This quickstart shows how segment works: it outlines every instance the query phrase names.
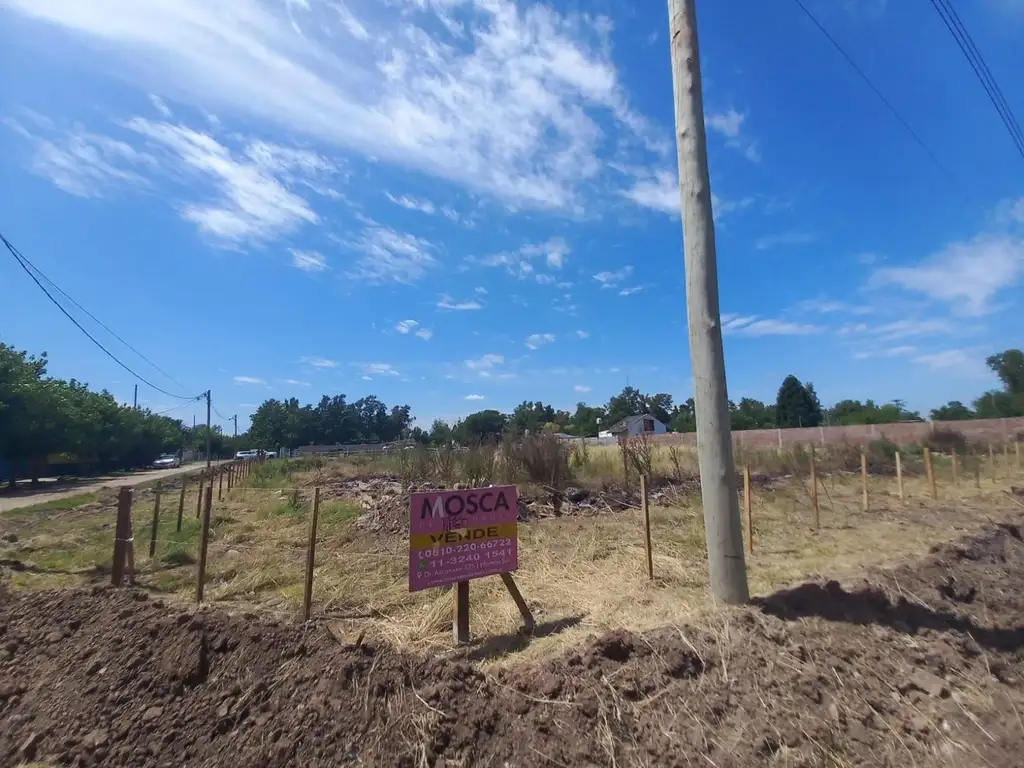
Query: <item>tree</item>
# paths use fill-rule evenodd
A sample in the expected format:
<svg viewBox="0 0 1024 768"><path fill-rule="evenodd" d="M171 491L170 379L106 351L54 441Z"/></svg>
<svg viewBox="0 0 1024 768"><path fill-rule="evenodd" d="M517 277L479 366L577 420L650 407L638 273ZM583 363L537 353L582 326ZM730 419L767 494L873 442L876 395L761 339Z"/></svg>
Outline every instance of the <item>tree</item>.
<svg viewBox="0 0 1024 768"><path fill-rule="evenodd" d="M595 407L589 406L579 401L567 427L567 431L571 434L582 437L596 437L601 429L606 423L607 414L604 408L599 406Z"/></svg>
<svg viewBox="0 0 1024 768"><path fill-rule="evenodd" d="M532 402L524 401L516 407L508 420L509 427L520 433L528 432L533 433L542 429L545 424L556 421L556 412L554 408L539 401Z"/></svg>
<svg viewBox="0 0 1024 768"><path fill-rule="evenodd" d="M767 406L761 401L750 398L742 398L737 405L730 400L730 424L732 430L746 430L771 428L776 425L775 406Z"/></svg>
<svg viewBox="0 0 1024 768"><path fill-rule="evenodd" d="M648 406L647 399L640 391L633 387L627 385L619 395L614 396L609 400L606 410L607 423L602 426L610 427L627 417L646 413Z"/></svg>
<svg viewBox="0 0 1024 768"><path fill-rule="evenodd" d="M931 411L930 416L932 420L941 421L948 421L967 420L976 418L976 414L969 408L959 401L951 401L944 405Z"/></svg>
<svg viewBox="0 0 1024 768"><path fill-rule="evenodd" d="M695 403L693 398L689 398L683 403L676 407L668 426L674 432L692 432L696 431L695 413Z"/></svg>
<svg viewBox="0 0 1024 768"><path fill-rule="evenodd" d="M456 436L459 441L465 444L475 443L490 439L497 439L501 437L506 427L506 416L496 410L488 409L468 415L460 424L456 431Z"/></svg>
<svg viewBox="0 0 1024 768"><path fill-rule="evenodd" d="M992 355L985 359L987 366L995 373L1002 383L1006 392L1012 395L1024 395L1024 352L1018 349L1008 349L1003 352Z"/></svg>
<svg viewBox="0 0 1024 768"><path fill-rule="evenodd" d="M449 445L454 439L453 428L446 422L437 418L432 424L429 434L429 439L432 444L439 445Z"/></svg>
<svg viewBox="0 0 1024 768"><path fill-rule="evenodd" d="M818 426L822 421L822 411L812 385L809 391L794 375L789 375L784 380L777 394L776 407L776 425L781 428Z"/></svg>
<svg viewBox="0 0 1024 768"><path fill-rule="evenodd" d="M673 403L673 397L665 392L645 397L646 405L644 411L648 412L660 421L667 425L671 422L674 410Z"/></svg>

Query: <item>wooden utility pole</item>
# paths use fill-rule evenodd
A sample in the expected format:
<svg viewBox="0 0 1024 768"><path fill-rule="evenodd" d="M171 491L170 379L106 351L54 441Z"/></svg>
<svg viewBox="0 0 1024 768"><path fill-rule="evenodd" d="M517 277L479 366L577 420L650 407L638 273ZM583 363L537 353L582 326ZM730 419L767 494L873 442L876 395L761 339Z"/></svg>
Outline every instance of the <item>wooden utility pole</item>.
<svg viewBox="0 0 1024 768"><path fill-rule="evenodd" d="M233 437L237 438L238 433L237 432L237 423L238 417L236 413L232 418L233 422Z"/></svg>
<svg viewBox="0 0 1024 768"><path fill-rule="evenodd" d="M710 585L715 598L727 603L743 603L749 600L741 516L736 488L720 315L715 237L710 188L695 5L695 0L668 0L680 195L682 212L690 356L693 375L698 458L708 554Z"/></svg>
<svg viewBox="0 0 1024 768"><path fill-rule="evenodd" d="M206 448L206 467L208 471L211 466L211 431L212 427L211 422L211 390L206 391L207 419Z"/></svg>
<svg viewBox="0 0 1024 768"><path fill-rule="evenodd" d="M138 406L138 384L134 384L134 388L133 405L133 409L137 410Z"/></svg>

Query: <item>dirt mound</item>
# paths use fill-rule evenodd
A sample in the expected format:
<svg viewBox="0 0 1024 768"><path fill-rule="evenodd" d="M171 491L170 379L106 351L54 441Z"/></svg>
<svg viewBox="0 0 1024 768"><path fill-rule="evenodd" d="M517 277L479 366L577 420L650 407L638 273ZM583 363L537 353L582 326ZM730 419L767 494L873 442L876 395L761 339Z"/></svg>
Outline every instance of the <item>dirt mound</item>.
<svg viewBox="0 0 1024 768"><path fill-rule="evenodd" d="M340 642L322 626L270 623L251 616L174 610L137 592L103 589L0 594L0 765L40 759L53 764L125 766L332 766L342 764L414 766L692 766L963 766L1019 766L1024 745L1024 653L1024 547L1017 524L996 526L984 535L937 549L919 564L877 573L847 589L833 582L804 585L763 598L750 608L718 612L697 627L673 627L641 635L620 630L596 637L565 657L485 674L464 657L422 660L379 646Z"/></svg>

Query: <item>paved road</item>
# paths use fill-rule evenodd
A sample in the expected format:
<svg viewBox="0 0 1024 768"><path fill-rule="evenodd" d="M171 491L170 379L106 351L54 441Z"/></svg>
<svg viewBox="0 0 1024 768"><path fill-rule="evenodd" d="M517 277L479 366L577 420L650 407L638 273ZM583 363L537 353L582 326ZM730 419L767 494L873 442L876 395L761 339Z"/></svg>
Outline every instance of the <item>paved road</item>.
<svg viewBox="0 0 1024 768"><path fill-rule="evenodd" d="M19 486L18 492L14 495L0 494L0 513L39 503L73 496L97 489L128 485L132 486L189 472L197 472L205 467L204 462L197 462L173 469L144 471L127 475L90 478L63 483L52 482L49 486L44 479L37 489Z"/></svg>

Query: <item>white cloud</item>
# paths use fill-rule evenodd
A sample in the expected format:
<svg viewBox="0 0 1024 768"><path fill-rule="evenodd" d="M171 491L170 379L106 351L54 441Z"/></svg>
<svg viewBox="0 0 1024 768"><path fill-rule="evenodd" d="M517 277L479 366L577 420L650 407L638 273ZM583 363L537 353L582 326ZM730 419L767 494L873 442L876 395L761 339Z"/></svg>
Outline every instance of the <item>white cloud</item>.
<svg viewBox="0 0 1024 768"><path fill-rule="evenodd" d="M591 391L591 387L586 385L582 385L576 384L578 385L574 385L574 391L580 393L586 393Z"/></svg>
<svg viewBox="0 0 1024 768"><path fill-rule="evenodd" d="M353 8L335 2L304 4L302 13L292 13L293 5L263 0L140 2L136 0L95 0L85 4L71 0L6 0L7 8L55 25L90 44L91 65L156 92L167 92L245 120L267 120L294 134L316 138L381 160L454 181L519 205L540 208L574 208L580 185L600 172L597 152L609 143L605 132L614 126L626 141L653 144L646 121L630 109L610 54L610 20L599 16L559 13L543 5L519 6L512 0L411 2L401 6L368 2Z"/></svg>
<svg viewBox="0 0 1024 768"><path fill-rule="evenodd" d="M791 245L799 245L811 243L815 241L816 237L813 233L794 231L792 232L784 232L779 234L760 237L755 242L755 248L758 250L766 250L780 246Z"/></svg>
<svg viewBox="0 0 1024 768"><path fill-rule="evenodd" d="M417 320L404 320L398 322L395 327L396 331L401 334L407 334L414 330L419 324Z"/></svg>
<svg viewBox="0 0 1024 768"><path fill-rule="evenodd" d="M300 362L316 368L325 369L334 368L338 366L338 362L318 356L308 356L301 358Z"/></svg>
<svg viewBox="0 0 1024 768"><path fill-rule="evenodd" d="M914 362L924 365L935 370L950 370L961 371L978 366L979 358L961 349L951 349L934 353L924 354L914 358Z"/></svg>
<svg viewBox="0 0 1024 768"><path fill-rule="evenodd" d="M633 274L633 267L628 265L616 271L603 271L593 275L594 280L601 284L602 288L613 288Z"/></svg>
<svg viewBox="0 0 1024 768"><path fill-rule="evenodd" d="M582 330L576 330L575 335L580 339L586 339L590 336L589 332Z"/></svg>
<svg viewBox="0 0 1024 768"><path fill-rule="evenodd" d="M542 334L533 334L527 337L524 343L529 348L535 350L544 345L552 343L556 340L555 334L549 333L544 333Z"/></svg>
<svg viewBox="0 0 1024 768"><path fill-rule="evenodd" d="M149 100L161 117L165 119L170 119L174 115L162 98L154 94L149 94Z"/></svg>
<svg viewBox="0 0 1024 768"><path fill-rule="evenodd" d="M721 314L722 332L726 335L756 337L776 335L809 335L824 331L823 327L810 324L800 323L768 318L762 319L755 316L741 316L729 313Z"/></svg>
<svg viewBox="0 0 1024 768"><path fill-rule="evenodd" d="M486 288L481 286L478 286L473 290L477 293L482 295L486 295L488 292Z"/></svg>
<svg viewBox="0 0 1024 768"><path fill-rule="evenodd" d="M486 375L493 371L496 366L502 365L505 361L503 356L489 353L477 359L468 359L464 361L465 367L482 375Z"/></svg>
<svg viewBox="0 0 1024 768"><path fill-rule="evenodd" d="M306 251L291 249L293 266L301 270L311 272L319 272L327 269L326 258L321 254L315 251Z"/></svg>
<svg viewBox="0 0 1024 768"><path fill-rule="evenodd" d="M1011 237L982 235L968 242L953 243L914 266L879 268L871 277L869 285L875 287L894 285L909 291L920 293L934 300L947 303L955 314L966 316L982 316L997 309L994 301L999 291L1016 286L1024 276L1024 242Z"/></svg>
<svg viewBox="0 0 1024 768"><path fill-rule="evenodd" d="M310 386L309 382L307 382L300 380L294 379L288 378L290 379L284 379L283 382L290 385L299 386Z"/></svg>
<svg viewBox="0 0 1024 768"><path fill-rule="evenodd" d="M543 257L547 265L552 268L559 269L563 266L570 251L570 247L563 237L554 237L542 243L524 245L516 250L497 253L482 257L471 257L466 261L486 267L505 267L509 273L521 279L534 275L533 261L539 257ZM538 282L544 282L541 277L537 275Z"/></svg>
<svg viewBox="0 0 1024 768"><path fill-rule="evenodd" d="M734 109L730 109L726 112L705 114L705 123L707 127L723 136L726 141L726 145L741 152L745 157L753 162L759 162L761 158L755 142L751 140L742 134L742 127L747 116L738 112Z"/></svg>
<svg viewBox="0 0 1024 768"><path fill-rule="evenodd" d="M470 401L479 401L485 399L483 395L477 394L470 394L465 397L465 400Z"/></svg>
<svg viewBox="0 0 1024 768"><path fill-rule="evenodd" d="M350 274L352 277L376 284L391 282L413 285L438 264L433 254L434 246L426 240L371 222L356 239L342 243L347 247L361 254Z"/></svg>
<svg viewBox="0 0 1024 768"><path fill-rule="evenodd" d="M916 336L922 336L953 333L955 329L951 323L945 320L937 319L903 319L905 320L894 321L872 328L871 332L883 340L896 340Z"/></svg>
<svg viewBox="0 0 1024 768"><path fill-rule="evenodd" d="M860 316L874 314L875 307L864 305L853 305L846 302L829 300L820 298L805 300L798 303L794 307L797 311L827 314L839 313Z"/></svg>
<svg viewBox="0 0 1024 768"><path fill-rule="evenodd" d="M410 210L413 210L428 214L433 214L436 210L434 204L427 200L418 199L408 196L395 197L389 193L386 193L387 198L393 203Z"/></svg>
<svg viewBox="0 0 1024 768"><path fill-rule="evenodd" d="M391 376L397 376L401 374L391 364L383 363L366 363L360 365L362 372L364 376L382 375Z"/></svg>
<svg viewBox="0 0 1024 768"><path fill-rule="evenodd" d="M433 337L434 333L431 329L422 328L415 332L416 336L424 340L429 340Z"/></svg>
<svg viewBox="0 0 1024 768"><path fill-rule="evenodd" d="M235 383L244 384L260 385L265 384L264 380L259 378L247 376L235 376L234 379Z"/></svg>
<svg viewBox="0 0 1024 768"><path fill-rule="evenodd" d="M644 290L644 286L632 286L634 287L625 288L619 291L619 296L629 296L640 292Z"/></svg>
<svg viewBox="0 0 1024 768"><path fill-rule="evenodd" d="M459 302L455 302L449 294L442 294L439 298L437 305L438 309L458 311L469 311L482 309L483 305L479 302L475 300L470 300Z"/></svg>

